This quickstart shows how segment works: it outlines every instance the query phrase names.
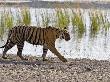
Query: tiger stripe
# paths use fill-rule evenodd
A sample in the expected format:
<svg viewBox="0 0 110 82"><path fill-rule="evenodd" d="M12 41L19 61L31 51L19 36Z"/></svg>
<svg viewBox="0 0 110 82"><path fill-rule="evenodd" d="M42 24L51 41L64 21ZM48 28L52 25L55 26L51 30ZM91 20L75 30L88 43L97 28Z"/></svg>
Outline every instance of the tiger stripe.
<svg viewBox="0 0 110 82"><path fill-rule="evenodd" d="M37 31L37 29L34 29L33 34L31 39L31 43L35 44L35 38Z"/></svg>
<svg viewBox="0 0 110 82"><path fill-rule="evenodd" d="M7 54L5 53L15 45L17 45L18 50L17 54L22 60L26 60L25 59L22 55L23 45L24 47L24 41L28 41L27 42L32 44L35 45L42 45L43 47L43 55L42 53L43 60L47 60L45 59L48 49L56 55L61 61L66 62L67 60L59 53L55 47L55 40L61 36L63 36L61 37L67 41L70 40L70 36L68 32L64 30L62 30L55 28L48 26L50 27L44 28L38 27L38 28L34 26L16 26L9 31L9 32L7 41L5 45L0 48L3 48L4 46L4 49L2 58L8 58L5 55Z"/></svg>
<svg viewBox="0 0 110 82"><path fill-rule="evenodd" d="M29 34L28 32L29 35L27 39L28 41L31 37L33 32L33 28L31 28Z"/></svg>
<svg viewBox="0 0 110 82"><path fill-rule="evenodd" d="M36 44L40 43L38 42L39 40L40 32L40 28L36 29L39 30L37 32L36 41L35 39Z"/></svg>
<svg viewBox="0 0 110 82"><path fill-rule="evenodd" d="M42 29L42 32L40 37L42 42L40 43L44 45L44 29Z"/></svg>

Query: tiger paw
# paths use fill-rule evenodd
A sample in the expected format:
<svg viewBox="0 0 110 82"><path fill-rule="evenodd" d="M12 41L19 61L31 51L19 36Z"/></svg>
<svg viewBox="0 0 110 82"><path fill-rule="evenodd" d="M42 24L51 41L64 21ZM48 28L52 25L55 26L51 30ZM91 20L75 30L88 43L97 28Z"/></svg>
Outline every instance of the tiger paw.
<svg viewBox="0 0 110 82"><path fill-rule="evenodd" d="M62 56L63 57L59 57L59 59L63 62L67 62L67 59Z"/></svg>
<svg viewBox="0 0 110 82"><path fill-rule="evenodd" d="M67 62L67 59L63 58L62 62Z"/></svg>

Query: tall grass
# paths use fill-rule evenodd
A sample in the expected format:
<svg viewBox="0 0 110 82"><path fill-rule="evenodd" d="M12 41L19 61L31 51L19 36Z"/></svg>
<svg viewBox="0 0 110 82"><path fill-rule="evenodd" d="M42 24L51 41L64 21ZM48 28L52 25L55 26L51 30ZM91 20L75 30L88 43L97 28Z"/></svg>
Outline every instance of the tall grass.
<svg viewBox="0 0 110 82"><path fill-rule="evenodd" d="M13 24L14 21L13 16L11 11L7 11L5 9L0 15L0 38L2 39L4 34L6 31L7 30L11 29L12 28L14 23Z"/></svg>
<svg viewBox="0 0 110 82"><path fill-rule="evenodd" d="M39 27L40 27L40 19L38 18L40 18L38 13L37 12L36 8L35 10L35 20L36 24L35 25Z"/></svg>
<svg viewBox="0 0 110 82"><path fill-rule="evenodd" d="M43 12L41 12L42 22L43 27L45 27L49 26L49 24L50 20L49 15L47 10Z"/></svg>
<svg viewBox="0 0 110 82"><path fill-rule="evenodd" d="M22 22L24 25L30 25L31 23L31 19L30 10L28 8L24 8L21 10Z"/></svg>
<svg viewBox="0 0 110 82"><path fill-rule="evenodd" d="M22 24L26 25L30 25L31 21L31 17L29 9L25 8L20 11L22 12L18 12L16 15L17 19L18 20L15 20L16 19L15 17L14 19L13 13L12 14L11 9L7 10L3 9L5 10L1 13L0 14L0 37L2 38L4 34L7 29L9 30L9 29L13 28L14 25L16 25L18 25L22 23ZM16 24L15 23L15 21L16 21ZM19 13L19 14L18 15L18 13Z"/></svg>
<svg viewBox="0 0 110 82"><path fill-rule="evenodd" d="M72 17L71 18L74 32L75 32L78 38L82 38L86 30L85 25L83 21L84 21L83 18L82 14L80 13L82 12L76 12L72 11Z"/></svg>
<svg viewBox="0 0 110 82"><path fill-rule="evenodd" d="M52 18L53 19L54 19L56 24L60 29L64 29L64 27L68 27L70 23L70 22L72 23L75 35L79 38L82 38L84 35L86 31L86 28L84 19L83 15L84 16L80 9L77 9L77 11L70 10L72 11L72 15L71 16L69 12L68 14L68 10L64 8L63 9L61 8L56 8L55 11L54 15L49 16L51 15L50 14L48 10L43 10L39 12L41 14L37 14L35 11L36 16L36 20L38 24L35 24L40 26L41 26L42 25L44 26L42 27L47 27L51 23L51 19L52 21L53 22ZM4 8L4 12L0 13L0 35L1 37L4 33L6 28L7 29L11 29L14 25L19 25L21 24L26 25L30 25L31 23L31 13L29 8L24 8L15 10L17 11L15 15L17 16L14 16L12 12L10 11L12 10L5 11L5 10ZM89 12L90 22L90 36L94 37L101 31L103 31L106 35L107 33L108 32L110 27L110 23L107 17L107 14L100 12L95 11L91 11ZM40 16L42 20L42 21L41 21L40 20ZM43 23L40 25L41 22ZM71 21L70 20L71 17Z"/></svg>
<svg viewBox="0 0 110 82"><path fill-rule="evenodd" d="M5 17L5 24L7 29L11 29L13 27L14 19L12 14L11 11L10 12L6 12L5 15L4 19Z"/></svg>
<svg viewBox="0 0 110 82"><path fill-rule="evenodd" d="M90 19L91 23L90 34L92 37L95 37L98 33L102 31L104 34L105 32L105 36L106 35L110 27L110 23L107 18L106 14L100 11L94 11L90 13Z"/></svg>
<svg viewBox="0 0 110 82"><path fill-rule="evenodd" d="M18 8L15 15L16 15L15 18L16 16L15 20L16 18L15 22L15 25L19 25L23 24L22 19L21 13L20 12Z"/></svg>
<svg viewBox="0 0 110 82"><path fill-rule="evenodd" d="M64 29L64 28L69 26L70 21L68 12L64 9L58 9L57 7L56 11L57 23L57 24L60 29Z"/></svg>
<svg viewBox="0 0 110 82"><path fill-rule="evenodd" d="M101 13L100 19L101 21L102 30L106 37L108 30L109 32L110 24L110 23L107 17L107 14L103 13L105 14Z"/></svg>
<svg viewBox="0 0 110 82"><path fill-rule="evenodd" d="M5 27L4 29L5 25L4 13L2 11L0 18L0 39L3 39L3 35L5 31Z"/></svg>
<svg viewBox="0 0 110 82"><path fill-rule="evenodd" d="M101 21L100 23L100 17L99 13L95 12L89 14L91 23L90 30L90 35L91 37L95 37L98 33L100 29L100 25Z"/></svg>

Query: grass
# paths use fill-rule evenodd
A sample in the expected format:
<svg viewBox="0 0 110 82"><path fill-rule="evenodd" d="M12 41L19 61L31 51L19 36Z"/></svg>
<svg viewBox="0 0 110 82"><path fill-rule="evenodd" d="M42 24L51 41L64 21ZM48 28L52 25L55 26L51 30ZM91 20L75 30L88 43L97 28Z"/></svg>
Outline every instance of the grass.
<svg viewBox="0 0 110 82"><path fill-rule="evenodd" d="M100 17L98 13L96 12L92 12L94 13L90 13L90 19L91 23L90 30L90 35L91 37L95 37L99 31L100 29L100 25L101 21L100 23Z"/></svg>
<svg viewBox="0 0 110 82"><path fill-rule="evenodd" d="M9 30L10 29L13 27L13 22L14 22L12 13L10 12L12 11L5 11L5 10L1 13L0 18L0 38L2 39L4 34L7 29Z"/></svg>
<svg viewBox="0 0 110 82"><path fill-rule="evenodd" d="M61 8L56 8L55 11L57 13L52 14L47 10L42 10L42 13L40 10L39 13L36 13L35 11L35 16L37 24L35 25L42 27L41 25L43 25L43 27L48 27L51 22L51 20L55 20L54 26L57 26L61 29L64 29L64 27L68 27L71 21L75 35L79 38L82 38L84 35L86 31L86 27L84 21L84 16L82 12L81 12L79 8L78 11L76 11L70 10L72 11L72 15L71 16L69 12L68 14L68 10L64 8L63 9ZM21 24L26 25L30 25L31 23L31 13L29 8L21 8L20 10L16 9L17 12L16 13L14 17L13 13L10 11L12 10L5 11L4 9L4 12L0 13L0 36L1 38L4 33L5 29L10 29L15 25L19 25ZM107 17L107 14L106 14L102 12L96 11L91 11L89 12L90 22L90 35L91 37L95 37L100 31L103 31L106 35L108 32L110 27L110 23ZM41 19L42 21L39 20ZM55 24L56 22L56 25Z"/></svg>
<svg viewBox="0 0 110 82"><path fill-rule="evenodd" d="M15 15L16 15L16 16L15 20L16 18L15 23L16 21L15 25L19 25L23 24L21 14L19 10L17 8L17 11Z"/></svg>
<svg viewBox="0 0 110 82"><path fill-rule="evenodd" d="M8 30L12 28L13 28L14 25L20 25L18 24L30 25L31 21L31 17L29 9L25 8L20 11L22 12L17 12L16 17L17 17L17 20L15 20L16 18L14 18L13 14L11 10L12 9L6 10L5 11L5 7L2 13L0 13L0 38L3 38L3 36L6 30L8 29ZM16 21L16 24L15 23Z"/></svg>
<svg viewBox="0 0 110 82"><path fill-rule="evenodd" d="M64 28L69 26L70 21L68 13L65 9L58 9L57 7L56 11L57 23L57 24L60 29L64 29Z"/></svg>
<svg viewBox="0 0 110 82"><path fill-rule="evenodd" d="M110 26L110 22L108 21L107 16L106 14L100 11L93 11L95 12L90 12L90 18L91 24L90 33L91 37L96 37L99 32L104 31L102 32L106 35L109 30Z"/></svg>
<svg viewBox="0 0 110 82"><path fill-rule="evenodd" d="M11 12L6 12L5 15L4 19L5 17L5 24L7 29L11 29L13 26L14 20L13 16Z"/></svg>
<svg viewBox="0 0 110 82"><path fill-rule="evenodd" d="M102 27L102 31L103 31L105 35L107 35L107 31L108 32L110 27L110 23L107 17L107 14L104 13L104 14L101 13L100 19L102 24L101 24L103 28Z"/></svg>
<svg viewBox="0 0 110 82"><path fill-rule="evenodd" d="M50 19L49 18L48 11L47 10L43 12L41 12L42 22L43 27L45 27L49 26Z"/></svg>
<svg viewBox="0 0 110 82"><path fill-rule="evenodd" d="M72 11L72 17L71 18L74 32L75 32L78 38L82 38L86 30L85 25L83 21L84 21L83 18L82 14L80 13L82 12L76 12Z"/></svg>
<svg viewBox="0 0 110 82"><path fill-rule="evenodd" d="M36 26L40 27L40 22L39 18L40 18L38 13L37 12L36 8L35 10L35 18Z"/></svg>
<svg viewBox="0 0 110 82"><path fill-rule="evenodd" d="M21 9L21 11L22 23L25 25L30 25L31 23L31 19L30 10L28 8L25 8Z"/></svg>
<svg viewBox="0 0 110 82"><path fill-rule="evenodd" d="M0 39L3 39L3 35L5 31L5 27L4 29L5 25L4 15L2 11L0 18Z"/></svg>

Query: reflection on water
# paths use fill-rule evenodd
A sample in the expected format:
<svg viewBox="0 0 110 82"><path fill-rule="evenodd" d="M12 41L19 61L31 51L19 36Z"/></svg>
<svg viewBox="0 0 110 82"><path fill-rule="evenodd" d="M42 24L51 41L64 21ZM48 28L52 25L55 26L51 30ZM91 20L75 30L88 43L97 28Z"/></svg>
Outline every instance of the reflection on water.
<svg viewBox="0 0 110 82"><path fill-rule="evenodd" d="M68 27L69 27L68 29L71 36L71 40L67 42L63 40L58 39L56 42L56 46L59 52L63 54L64 54L65 57L72 58L88 58L101 60L106 59L110 59L110 55L109 57L110 51L110 42L109 44L110 38L110 34L108 29L105 35L104 29L103 31L102 28L104 27L106 27L102 25L100 29L96 35L96 36L91 38L90 35L90 30L91 24L89 11L90 13L92 11L90 10L91 9L82 10L81 8L82 18L83 16L83 21L85 25L86 30L82 37L80 38L77 37L74 30L73 26L71 22L70 23ZM41 14L47 15L49 19L50 20L48 25L54 26L58 26L56 24L57 20L56 22L56 10L54 9L38 9L30 8L31 20L31 25L39 26L44 27L42 22L42 18ZM42 54L42 48L41 46L37 46L37 47L27 43L25 43L24 50L23 49L23 54L40 55ZM12 10L11 11L13 15L15 19L16 17L15 21L17 19L16 14L20 9L18 8L6 8L7 12L8 10ZM102 13L103 11L104 16L106 16L108 23L110 20L110 15L109 10L101 10ZM8 52L8 53L12 53L16 54L17 51L16 46L14 47L9 51ZM5 42L1 41L0 47L1 46L6 42L6 35L4 35L4 38ZM72 14L71 9L66 10L69 12L70 13L68 13L71 18ZM48 55L49 56L54 56L49 50ZM1 7L0 12L2 12L4 8L2 8ZM75 12L77 12L77 10L75 9L72 10ZM0 53L2 53L2 50L4 49L0 49ZM97 11L96 10L92 10L93 11ZM48 11L48 15L47 13Z"/></svg>

